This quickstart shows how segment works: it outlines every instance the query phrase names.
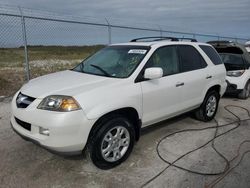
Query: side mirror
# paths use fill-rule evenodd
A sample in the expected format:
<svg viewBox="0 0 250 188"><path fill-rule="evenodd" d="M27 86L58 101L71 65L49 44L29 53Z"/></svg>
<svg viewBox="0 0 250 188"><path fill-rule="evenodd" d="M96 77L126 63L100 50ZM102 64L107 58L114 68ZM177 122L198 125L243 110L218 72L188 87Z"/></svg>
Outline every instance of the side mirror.
<svg viewBox="0 0 250 188"><path fill-rule="evenodd" d="M149 80L161 78L163 75L163 69L158 67L153 67L155 68L149 68L145 69L144 76L145 79L151 79Z"/></svg>

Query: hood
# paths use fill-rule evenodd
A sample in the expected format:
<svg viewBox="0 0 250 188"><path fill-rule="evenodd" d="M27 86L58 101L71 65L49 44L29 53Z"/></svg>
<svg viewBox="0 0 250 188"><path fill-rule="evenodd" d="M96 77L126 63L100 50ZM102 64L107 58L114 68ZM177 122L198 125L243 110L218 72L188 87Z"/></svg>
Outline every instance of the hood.
<svg viewBox="0 0 250 188"><path fill-rule="evenodd" d="M72 71L66 70L68 71L64 71L50 74L36 78L31 80L21 88L21 92L26 95L37 98L43 98L50 95L66 95L73 96L83 92L92 90L97 88L102 87L116 83L121 79L93 75Z"/></svg>

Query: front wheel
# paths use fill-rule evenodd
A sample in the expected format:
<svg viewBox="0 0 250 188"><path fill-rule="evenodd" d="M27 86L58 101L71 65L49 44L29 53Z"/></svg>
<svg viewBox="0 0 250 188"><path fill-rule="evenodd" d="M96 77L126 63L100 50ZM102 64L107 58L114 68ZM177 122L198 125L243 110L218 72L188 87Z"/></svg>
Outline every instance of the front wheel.
<svg viewBox="0 0 250 188"><path fill-rule="evenodd" d="M245 86L243 90L242 90L240 94L239 92L238 98L243 99L247 99L250 95L250 81L248 81Z"/></svg>
<svg viewBox="0 0 250 188"><path fill-rule="evenodd" d="M220 97L219 93L216 91L209 91L206 96L202 104L199 109L196 110L194 114L196 119L200 120L205 122L210 121L215 117L218 107L218 105Z"/></svg>
<svg viewBox="0 0 250 188"><path fill-rule="evenodd" d="M117 116L105 121L101 121L99 126L100 128L98 132L94 135L89 147L90 151L90 156L93 162L98 168L105 169L109 169L114 167L120 164L127 159L131 152L133 148L135 140L135 132L133 127L129 120L121 116Z"/></svg>

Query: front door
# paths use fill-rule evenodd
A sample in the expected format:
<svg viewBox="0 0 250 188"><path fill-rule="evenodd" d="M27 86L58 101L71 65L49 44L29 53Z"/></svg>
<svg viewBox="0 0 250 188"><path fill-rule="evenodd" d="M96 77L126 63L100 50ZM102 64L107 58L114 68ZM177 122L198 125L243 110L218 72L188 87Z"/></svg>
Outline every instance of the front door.
<svg viewBox="0 0 250 188"><path fill-rule="evenodd" d="M140 82L142 90L143 96L143 114L142 123L144 127L148 125L165 119L176 114L181 110L182 102L182 97L183 79L179 74L179 60L176 46L166 46L160 48L155 51L146 64L144 69L152 67L159 67L163 69L163 77L158 79L150 80L145 80Z"/></svg>

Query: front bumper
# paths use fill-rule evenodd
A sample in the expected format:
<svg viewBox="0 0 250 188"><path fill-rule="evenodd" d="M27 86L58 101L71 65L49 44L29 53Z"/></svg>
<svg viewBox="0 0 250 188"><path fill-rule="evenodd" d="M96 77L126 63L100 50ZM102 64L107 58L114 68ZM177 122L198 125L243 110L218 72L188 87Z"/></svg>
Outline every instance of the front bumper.
<svg viewBox="0 0 250 188"><path fill-rule="evenodd" d="M15 133L19 135L22 138L27 141L29 141L47 150L52 153L59 155L66 156L72 156L79 155L83 153L82 150L76 151L72 151L68 152L64 151L59 151L55 150L52 148L48 147L44 145L40 145L42 144L36 140L34 140L29 137L27 137L21 134L13 128L13 126L11 122L10 121L11 127Z"/></svg>
<svg viewBox="0 0 250 188"><path fill-rule="evenodd" d="M232 83L230 83L227 79L227 86L226 93L229 94L240 94L238 93L242 92L242 89L238 89L237 85Z"/></svg>
<svg viewBox="0 0 250 188"><path fill-rule="evenodd" d="M228 83L236 85L236 89L238 90L242 90L246 87L245 86L249 79L250 72L249 70L245 70L245 72L243 73L244 74L238 77L226 76L226 79Z"/></svg>
<svg viewBox="0 0 250 188"><path fill-rule="evenodd" d="M77 154L81 153L84 148L86 144L88 139L89 133L95 121L87 119L83 111L79 110L70 112L56 112L37 109L38 104L41 102L41 99L37 99L31 103L28 107L23 109L17 108L16 103L16 95L13 99L11 106L12 110L11 123L13 130L25 139L27 139L49 150L53 151L57 153L70 154ZM31 125L31 129L28 130L21 126L16 120L16 118ZM39 127L41 127L49 130L49 136L43 135L39 133Z"/></svg>

